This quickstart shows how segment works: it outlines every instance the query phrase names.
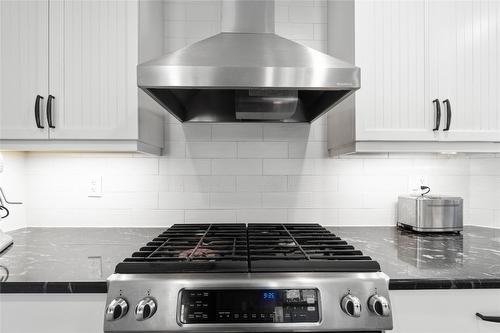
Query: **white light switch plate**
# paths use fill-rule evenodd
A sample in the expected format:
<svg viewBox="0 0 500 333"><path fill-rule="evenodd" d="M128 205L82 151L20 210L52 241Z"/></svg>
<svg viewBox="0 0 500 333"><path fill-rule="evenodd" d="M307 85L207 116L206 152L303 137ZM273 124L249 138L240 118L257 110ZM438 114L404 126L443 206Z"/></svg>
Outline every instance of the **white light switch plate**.
<svg viewBox="0 0 500 333"><path fill-rule="evenodd" d="M91 176L88 181L88 197L102 197L102 176Z"/></svg>

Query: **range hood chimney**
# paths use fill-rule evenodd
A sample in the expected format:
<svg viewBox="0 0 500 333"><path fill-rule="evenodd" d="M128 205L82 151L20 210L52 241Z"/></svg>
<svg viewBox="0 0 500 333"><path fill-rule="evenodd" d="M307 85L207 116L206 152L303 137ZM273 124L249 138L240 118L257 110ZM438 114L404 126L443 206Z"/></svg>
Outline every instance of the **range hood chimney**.
<svg viewBox="0 0 500 333"><path fill-rule="evenodd" d="M221 33L275 33L275 6L273 0L222 0L222 12Z"/></svg>
<svg viewBox="0 0 500 333"><path fill-rule="evenodd" d="M274 0L222 0L222 12L221 33L188 46L184 48L138 66L138 86L154 99L179 120L183 122L310 122L329 110L360 87L360 70L355 66L274 34Z"/></svg>

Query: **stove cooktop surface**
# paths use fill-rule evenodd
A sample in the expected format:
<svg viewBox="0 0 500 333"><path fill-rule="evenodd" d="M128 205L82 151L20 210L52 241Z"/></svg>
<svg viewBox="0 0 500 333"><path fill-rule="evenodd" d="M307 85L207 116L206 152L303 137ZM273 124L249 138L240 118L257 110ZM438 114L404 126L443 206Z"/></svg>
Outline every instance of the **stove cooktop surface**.
<svg viewBox="0 0 500 333"><path fill-rule="evenodd" d="M177 273L192 273L201 272L219 273L232 272L237 273L256 272L380 272L379 264L319 224L226 224L175 224L115 267L115 273L132 274Z"/></svg>

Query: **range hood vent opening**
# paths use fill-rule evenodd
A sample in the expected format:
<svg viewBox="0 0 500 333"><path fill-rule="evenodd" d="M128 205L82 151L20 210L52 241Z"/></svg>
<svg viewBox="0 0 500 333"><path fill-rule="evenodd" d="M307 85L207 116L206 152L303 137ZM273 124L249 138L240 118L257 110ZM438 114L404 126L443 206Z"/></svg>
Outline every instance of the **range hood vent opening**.
<svg viewBox="0 0 500 333"><path fill-rule="evenodd" d="M222 0L222 33L208 38L138 66L138 86L154 99L181 122L310 122L329 110L360 87L360 70L351 64L274 34L274 0Z"/></svg>
<svg viewBox="0 0 500 333"><path fill-rule="evenodd" d="M297 109L298 101L298 91L294 90L257 90L240 90L235 93L235 101L236 119L245 120L272 120L279 121L291 118Z"/></svg>

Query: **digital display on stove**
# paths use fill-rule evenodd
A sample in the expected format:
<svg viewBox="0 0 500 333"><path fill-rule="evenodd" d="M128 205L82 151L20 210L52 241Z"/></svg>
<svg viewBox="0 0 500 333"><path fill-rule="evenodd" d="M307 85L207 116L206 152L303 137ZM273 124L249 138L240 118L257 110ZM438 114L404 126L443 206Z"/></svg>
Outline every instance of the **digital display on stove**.
<svg viewBox="0 0 500 333"><path fill-rule="evenodd" d="M266 291L268 292L263 292L262 294L262 298L265 300L275 300L276 298L276 292L272 291Z"/></svg>
<svg viewBox="0 0 500 333"><path fill-rule="evenodd" d="M180 320L182 324L221 323L258 323L319 322L319 308L318 291L314 289L277 289L273 290L249 289L202 290L181 290Z"/></svg>

